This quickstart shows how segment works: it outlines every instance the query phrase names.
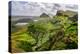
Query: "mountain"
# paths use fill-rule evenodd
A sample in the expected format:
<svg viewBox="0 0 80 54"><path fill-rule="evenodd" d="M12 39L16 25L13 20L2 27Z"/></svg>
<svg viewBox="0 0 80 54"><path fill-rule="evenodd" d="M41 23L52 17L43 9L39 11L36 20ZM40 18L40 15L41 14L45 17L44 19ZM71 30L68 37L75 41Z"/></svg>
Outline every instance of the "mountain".
<svg viewBox="0 0 80 54"><path fill-rule="evenodd" d="M62 15L70 17L72 17L78 13L73 11L68 10L64 11L60 10L56 12L58 13L55 15Z"/></svg>
<svg viewBox="0 0 80 54"><path fill-rule="evenodd" d="M78 14L74 15L73 17L69 17L69 19L73 21L73 22L78 21Z"/></svg>
<svg viewBox="0 0 80 54"><path fill-rule="evenodd" d="M29 18L24 18L26 19L21 19L16 22L18 23L25 23L33 21L33 20Z"/></svg>
<svg viewBox="0 0 80 54"><path fill-rule="evenodd" d="M39 16L42 17L50 17L45 13L43 13Z"/></svg>

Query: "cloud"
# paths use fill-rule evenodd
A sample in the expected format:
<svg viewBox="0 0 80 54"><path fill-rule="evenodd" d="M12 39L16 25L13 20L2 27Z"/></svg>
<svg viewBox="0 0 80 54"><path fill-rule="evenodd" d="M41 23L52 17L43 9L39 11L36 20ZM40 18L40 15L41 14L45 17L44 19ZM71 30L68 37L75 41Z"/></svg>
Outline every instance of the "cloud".
<svg viewBox="0 0 80 54"><path fill-rule="evenodd" d="M49 3L45 3L33 2L19 1L12 1L11 4L12 4L11 9L11 14L14 16L38 16L44 12L48 14L50 14L55 15L58 9L59 10L68 10L77 11L78 8L77 5L71 5L59 4Z"/></svg>
<svg viewBox="0 0 80 54"><path fill-rule="evenodd" d="M15 15L24 16L29 16L40 15L41 11L40 12L40 8L38 4L34 2L35 3L30 2L32 3L28 2L30 3L26 2L24 2L20 1L22 2L14 1L12 3L12 7L10 8L12 8L11 12L12 10L12 15L17 16Z"/></svg>

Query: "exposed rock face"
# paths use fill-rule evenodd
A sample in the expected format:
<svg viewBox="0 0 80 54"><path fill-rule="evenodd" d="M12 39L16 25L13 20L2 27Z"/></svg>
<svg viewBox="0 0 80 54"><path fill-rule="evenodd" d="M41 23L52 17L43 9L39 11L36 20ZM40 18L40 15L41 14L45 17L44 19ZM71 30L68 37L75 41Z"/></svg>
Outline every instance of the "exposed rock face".
<svg viewBox="0 0 80 54"><path fill-rule="evenodd" d="M69 11L70 10L64 11L60 10L56 12L58 13L55 15L62 16L72 17L77 14L77 12Z"/></svg>
<svg viewBox="0 0 80 54"><path fill-rule="evenodd" d="M73 21L73 22L78 21L78 14L74 15L73 17L69 17L69 19Z"/></svg>
<svg viewBox="0 0 80 54"><path fill-rule="evenodd" d="M60 10L56 12L58 13L55 15L62 16L64 12L64 11Z"/></svg>
<svg viewBox="0 0 80 54"><path fill-rule="evenodd" d="M50 17L45 13L43 13L39 16L42 17Z"/></svg>
<svg viewBox="0 0 80 54"><path fill-rule="evenodd" d="M70 10L64 11L60 10L56 12L58 13L55 15L59 16L63 16L68 17L69 20L74 21L72 22L78 21L78 13L77 12L69 11Z"/></svg>

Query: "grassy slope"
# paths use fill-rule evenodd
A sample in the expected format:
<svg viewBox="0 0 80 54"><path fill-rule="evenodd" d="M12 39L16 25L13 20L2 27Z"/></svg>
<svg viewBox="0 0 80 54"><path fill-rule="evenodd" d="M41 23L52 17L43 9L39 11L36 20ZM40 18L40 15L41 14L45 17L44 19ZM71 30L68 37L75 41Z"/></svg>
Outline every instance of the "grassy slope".
<svg viewBox="0 0 80 54"><path fill-rule="evenodd" d="M17 32L11 33L11 42L12 42L12 46L11 46L12 47L12 52L24 52L24 51L33 51L31 50L32 45L35 44L36 40L30 35L27 32L29 32L27 31L27 27L20 28L20 30L17 31ZM76 41L77 44L77 36L75 35L76 30L75 30L76 28L74 28L74 25L70 27L69 29L67 29L68 26L70 26L69 24L71 23L69 20L65 18L64 16L55 16L56 20L54 19L54 21L52 22L53 23L53 25L50 22L45 23L46 21L48 21L49 19L42 19L41 17L40 21L37 23L37 24L35 24L36 27L41 27L47 30L48 32L50 30L53 28L55 30L54 33L56 33L57 35L60 36L57 34L58 32L57 29L61 30L60 27L62 25L64 27L64 32L67 29L68 30L66 33L66 34L68 34L68 36L71 36L70 38L72 38L73 41ZM54 45L53 44L51 50L55 50L56 49L57 50L57 49L65 49L65 46L67 46L63 43L64 42L64 39L68 39L66 38L67 36L65 36L62 40L58 41L56 43L54 43ZM42 45L42 50L46 46L46 43L44 45ZM58 23L56 22L57 19L58 21L61 21ZM28 45L27 43L31 43ZM21 45L20 48L19 45ZM38 25L38 23L40 24ZM59 23L61 23L59 24ZM60 24L62 24L60 25ZM72 30L74 30L72 31ZM25 46L25 45L27 45ZM49 47L47 46L47 47ZM65 19L64 18L65 18ZM43 22L44 22L44 23ZM55 22L56 22L56 23ZM54 23L55 23L55 24ZM68 23L68 24L67 23ZM56 31L57 31L57 32ZM71 33L70 32L71 32ZM70 34L69 33L70 33ZM56 37L56 36L55 36ZM58 38L58 37L57 37ZM53 38L54 39L54 38ZM22 41L22 42L21 41ZM21 43L20 42L21 42ZM26 43L26 44L25 43ZM40 48L41 49L41 48Z"/></svg>

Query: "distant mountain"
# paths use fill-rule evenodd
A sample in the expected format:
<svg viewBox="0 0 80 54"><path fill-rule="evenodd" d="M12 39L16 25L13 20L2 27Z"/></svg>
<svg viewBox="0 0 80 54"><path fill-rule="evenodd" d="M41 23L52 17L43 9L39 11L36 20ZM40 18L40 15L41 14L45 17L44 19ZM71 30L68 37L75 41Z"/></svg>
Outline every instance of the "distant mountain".
<svg viewBox="0 0 80 54"><path fill-rule="evenodd" d="M42 17L50 17L45 13L43 13L39 16Z"/></svg>
<svg viewBox="0 0 80 54"><path fill-rule="evenodd" d="M11 16L11 21L17 21L23 19L33 19L38 17L40 16Z"/></svg>
<svg viewBox="0 0 80 54"><path fill-rule="evenodd" d="M33 21L32 19L28 18L24 19L21 19L16 22L19 23L24 23L27 22L25 23Z"/></svg>

